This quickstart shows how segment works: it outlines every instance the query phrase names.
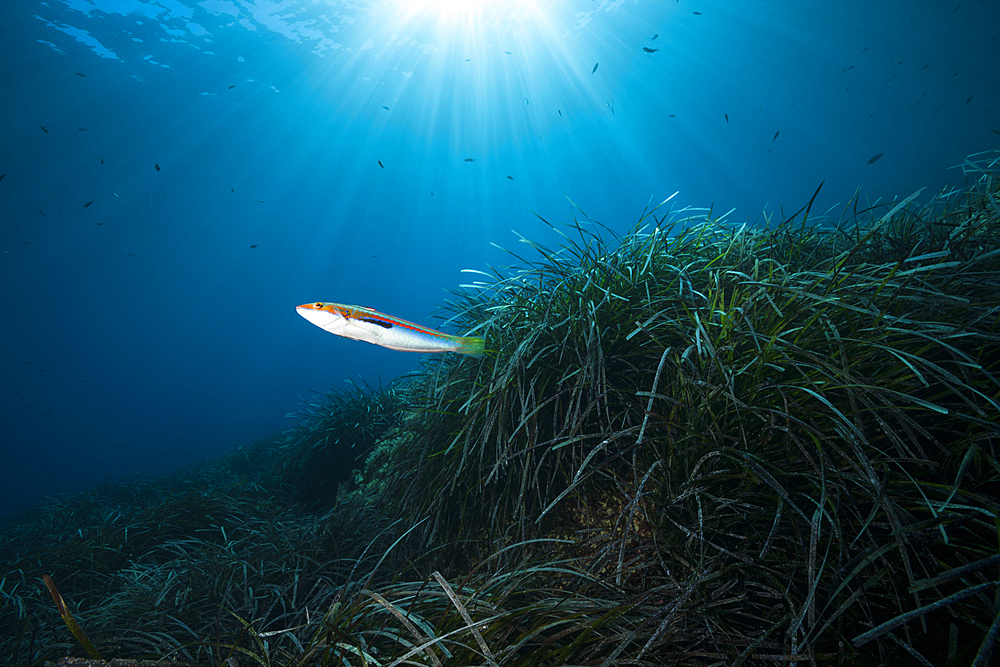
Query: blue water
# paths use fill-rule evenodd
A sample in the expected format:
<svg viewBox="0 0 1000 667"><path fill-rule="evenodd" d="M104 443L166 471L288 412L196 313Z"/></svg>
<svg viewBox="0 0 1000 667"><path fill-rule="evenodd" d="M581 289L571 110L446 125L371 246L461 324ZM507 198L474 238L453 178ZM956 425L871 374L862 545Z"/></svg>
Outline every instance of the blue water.
<svg viewBox="0 0 1000 667"><path fill-rule="evenodd" d="M872 200L965 183L955 164L1000 140L1000 6L995 0L862 2L515 0L337 2L332 0L5 0L0 5L0 347L0 513L110 479L160 474L234 449L291 426L301 399L354 378L378 385L418 367L421 357L331 336L296 316L295 305L318 300L367 305L392 315L448 329L437 316L448 291L477 277L460 271L509 264L513 259L492 244L526 253L514 232L556 246L557 238L536 216L568 223L574 202L584 213L623 233L637 222L645 205L679 193L670 204L731 210L733 221L761 222L761 211L796 211L825 179L813 211L846 202L860 185Z"/></svg>

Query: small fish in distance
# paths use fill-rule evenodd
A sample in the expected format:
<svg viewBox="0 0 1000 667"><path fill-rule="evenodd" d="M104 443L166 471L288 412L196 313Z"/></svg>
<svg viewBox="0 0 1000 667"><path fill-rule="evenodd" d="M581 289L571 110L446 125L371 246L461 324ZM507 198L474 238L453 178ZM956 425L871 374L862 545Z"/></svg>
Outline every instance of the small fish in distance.
<svg viewBox="0 0 1000 667"><path fill-rule="evenodd" d="M776 131L773 138L772 137L772 142L774 142L777 138L780 133L780 129L779 131Z"/></svg>
<svg viewBox="0 0 1000 667"><path fill-rule="evenodd" d="M79 72L76 72L75 74L80 77L82 77L86 78L87 75L84 74Z"/></svg>
<svg viewBox="0 0 1000 667"><path fill-rule="evenodd" d="M398 351L425 353L453 352L479 358L484 354L484 339L480 337L463 337L450 335L381 313L370 308L325 302L316 302L296 306L297 313L308 321L330 333L350 339L363 341Z"/></svg>
<svg viewBox="0 0 1000 667"><path fill-rule="evenodd" d="M728 123L729 125L729 121L728 114L727 113L724 114L727 125Z"/></svg>
<svg viewBox="0 0 1000 667"><path fill-rule="evenodd" d="M0 174L0 181L4 180L2 179L7 175L5 172L4 174Z"/></svg>
<svg viewBox="0 0 1000 667"><path fill-rule="evenodd" d="M228 89L230 90L234 88L235 88L235 84L228 86L227 90Z"/></svg>
<svg viewBox="0 0 1000 667"><path fill-rule="evenodd" d="M644 52L649 54L657 52L660 49L655 49L647 47L643 47Z"/></svg>
<svg viewBox="0 0 1000 667"><path fill-rule="evenodd" d="M563 116L563 115L561 111L562 110L557 110L558 113L561 119Z"/></svg>
<svg viewBox="0 0 1000 667"><path fill-rule="evenodd" d="M161 170L159 165L157 164L159 163L154 163L154 167L157 172L158 172Z"/></svg>
<svg viewBox="0 0 1000 667"><path fill-rule="evenodd" d="M878 161L883 155L885 153L878 153L873 156L868 160L867 164L871 165Z"/></svg>
<svg viewBox="0 0 1000 667"><path fill-rule="evenodd" d="M387 111L390 111L390 108L388 106L384 105L382 105L382 108Z"/></svg>
<svg viewBox="0 0 1000 667"><path fill-rule="evenodd" d="M592 70L592 76L597 70L599 65L599 61L597 64L596 62Z"/></svg>
<svg viewBox="0 0 1000 667"><path fill-rule="evenodd" d="M383 169L384 169L384 165L381 160L378 160L377 162L379 166Z"/></svg>
<svg viewBox="0 0 1000 667"><path fill-rule="evenodd" d="M86 208L90 206L94 203L94 200L90 200L83 205L84 208Z"/></svg>
<svg viewBox="0 0 1000 667"><path fill-rule="evenodd" d="M512 176L508 175L507 178L508 179L513 181L515 179Z"/></svg>
<svg viewBox="0 0 1000 667"><path fill-rule="evenodd" d="M42 130L45 133L49 133L49 132L45 126L39 125L39 126Z"/></svg>
<svg viewBox="0 0 1000 667"><path fill-rule="evenodd" d="M655 33L651 39L651 41L656 40L658 37L659 36L658 33L656 35Z"/></svg>
<svg viewBox="0 0 1000 667"><path fill-rule="evenodd" d="M466 158L463 160L467 163L475 162L475 159L471 158Z"/></svg>

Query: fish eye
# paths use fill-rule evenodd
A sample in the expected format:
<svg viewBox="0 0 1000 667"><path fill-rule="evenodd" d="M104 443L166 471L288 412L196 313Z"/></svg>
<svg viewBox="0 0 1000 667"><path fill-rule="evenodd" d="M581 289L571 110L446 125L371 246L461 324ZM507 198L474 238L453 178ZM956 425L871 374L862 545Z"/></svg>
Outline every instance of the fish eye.
<svg viewBox="0 0 1000 667"><path fill-rule="evenodd" d="M323 307L323 303L321 302L317 302L313 305L318 309L322 309Z"/></svg>

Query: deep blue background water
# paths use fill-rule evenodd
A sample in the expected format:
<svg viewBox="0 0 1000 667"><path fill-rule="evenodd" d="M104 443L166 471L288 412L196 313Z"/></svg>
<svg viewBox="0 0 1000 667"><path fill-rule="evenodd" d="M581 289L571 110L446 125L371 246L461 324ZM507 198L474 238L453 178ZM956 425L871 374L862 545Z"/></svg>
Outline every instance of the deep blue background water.
<svg viewBox="0 0 1000 667"><path fill-rule="evenodd" d="M291 426L302 397L355 377L378 385L417 367L420 357L333 337L296 316L294 306L314 299L359 304L433 326L447 291L477 277L460 271L511 263L493 244L516 249L518 233L554 246L558 240L534 214L555 222L570 221L571 204L622 233L636 223L645 205L680 191L673 205L735 209L732 220L760 222L762 210L797 210L826 179L815 210L846 202L860 185L872 200L965 183L955 164L1000 142L1000 5L994 0L823 2L756 0L615 1L599 0L471 0L460 10L429 1L237 0L6 0L0 4L0 347L0 513L55 493L127 476L157 474L225 452Z"/></svg>

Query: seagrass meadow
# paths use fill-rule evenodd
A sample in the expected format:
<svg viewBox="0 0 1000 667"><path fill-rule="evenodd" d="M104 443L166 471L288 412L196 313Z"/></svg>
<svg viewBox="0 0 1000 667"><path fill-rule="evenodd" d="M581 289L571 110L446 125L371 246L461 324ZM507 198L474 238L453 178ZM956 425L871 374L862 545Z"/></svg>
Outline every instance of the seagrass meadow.
<svg viewBox="0 0 1000 667"><path fill-rule="evenodd" d="M647 209L631 234L616 235L585 216L555 227L566 239L557 250L527 240L513 267L485 273L453 295L444 307L454 327L486 337L488 351L482 361L453 355L429 358L419 372L383 387L358 386L321 396L305 408L298 427L217 461L156 481L101 486L88 492L55 497L7 522L0 534L0 663L39 666L64 656L162 660L163 664L300 666L645 665L991 665L1000 626L1000 163L994 153L966 161L969 188L870 204L855 196L844 208L820 214L809 207L751 228L708 211Z"/></svg>

